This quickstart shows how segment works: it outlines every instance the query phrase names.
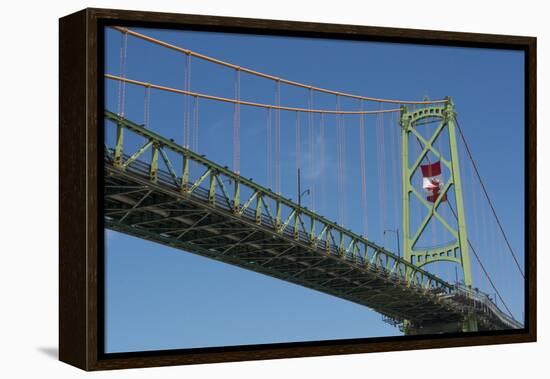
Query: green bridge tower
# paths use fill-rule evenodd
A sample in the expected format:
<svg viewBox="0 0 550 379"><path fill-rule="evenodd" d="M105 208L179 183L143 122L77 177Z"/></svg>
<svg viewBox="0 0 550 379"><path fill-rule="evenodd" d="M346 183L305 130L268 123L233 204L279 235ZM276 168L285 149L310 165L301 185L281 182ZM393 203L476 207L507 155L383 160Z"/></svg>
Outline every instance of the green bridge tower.
<svg viewBox="0 0 550 379"><path fill-rule="evenodd" d="M409 111L406 106L402 106L400 119L402 147L402 218L404 259L419 267L436 262L444 261L456 263L462 267L464 286L472 288L472 280L464 206L457 145L454 104L448 97L447 102ZM441 164L441 171L445 170L443 185L436 200L432 202L428 201L420 188L415 187L413 179L421 164L429 156L435 157ZM470 331L477 331L477 324L474 317L467 317L461 323L451 322L442 322L437 324L420 326L405 322L404 328L406 334ZM424 248L417 247L430 221L440 223L453 237L453 241L443 246ZM411 203L413 199L419 202L425 213L420 222L413 225L411 217ZM456 222L451 222L443 217L440 207L445 200L454 202L453 212L456 217ZM420 155L415 155L415 149L409 147L414 143L420 145ZM427 124L436 124L434 131L427 132ZM436 147L436 140L438 145L448 147L448 150ZM445 131L449 141L444 141Z"/></svg>

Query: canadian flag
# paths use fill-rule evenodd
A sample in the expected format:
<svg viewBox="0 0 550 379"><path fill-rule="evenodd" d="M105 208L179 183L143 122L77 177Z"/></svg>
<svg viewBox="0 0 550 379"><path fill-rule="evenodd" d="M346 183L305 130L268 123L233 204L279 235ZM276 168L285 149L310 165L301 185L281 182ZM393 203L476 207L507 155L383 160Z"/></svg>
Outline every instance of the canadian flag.
<svg viewBox="0 0 550 379"><path fill-rule="evenodd" d="M441 166L439 161L433 163L425 165L421 165L421 169L423 178L423 188L425 192L428 201L434 203L438 198L443 188L443 183L441 171ZM440 201L447 201L446 193Z"/></svg>

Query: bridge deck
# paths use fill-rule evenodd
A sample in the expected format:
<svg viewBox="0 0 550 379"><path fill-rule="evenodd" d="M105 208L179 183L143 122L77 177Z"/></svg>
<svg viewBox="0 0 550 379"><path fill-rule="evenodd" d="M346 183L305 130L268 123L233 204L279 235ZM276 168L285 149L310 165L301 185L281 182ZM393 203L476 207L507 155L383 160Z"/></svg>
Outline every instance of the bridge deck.
<svg viewBox="0 0 550 379"><path fill-rule="evenodd" d="M247 181L202 158L201 162L210 166L210 184L205 180L189 184L185 192L181 188L184 179L174 180L174 172L159 170L151 177L152 162L146 162L123 155L121 160L129 163L123 168L116 162L114 149L108 149L105 157L104 202L106 227L117 231L244 268L364 305L382 314L397 324L402 324L405 319L415 325L461 322L467 313L475 312L480 330L515 327L496 310L462 292L456 292L451 285L422 270L414 268L383 249L367 241L364 254L358 254L355 248L346 249L325 230L326 238L306 230L299 216L294 218L298 224L291 226L292 212L287 219L287 223L283 224L261 204L253 209L250 199L244 203L239 202L238 207L224 195L212 191L214 175L223 172L234 180ZM151 139L157 136L125 120L125 125ZM169 142L158 137L155 144L175 149ZM374 255L369 256L370 249L375 249ZM306 211L295 205L305 216ZM349 245L355 247L353 239ZM195 155L187 151L189 157ZM333 229L338 227L331 223Z"/></svg>

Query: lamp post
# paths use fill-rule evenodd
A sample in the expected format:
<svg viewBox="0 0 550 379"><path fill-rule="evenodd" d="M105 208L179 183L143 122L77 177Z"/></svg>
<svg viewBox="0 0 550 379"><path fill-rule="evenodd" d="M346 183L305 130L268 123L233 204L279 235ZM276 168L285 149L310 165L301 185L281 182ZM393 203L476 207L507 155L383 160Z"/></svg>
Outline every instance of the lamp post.
<svg viewBox="0 0 550 379"><path fill-rule="evenodd" d="M400 250L399 235L399 229L394 229L396 230L390 229L386 229L383 234L386 235L386 232L391 232L396 233L397 242L398 256L400 260L401 258Z"/></svg>
<svg viewBox="0 0 550 379"><path fill-rule="evenodd" d="M300 209L301 207L301 199L304 194L310 194L310 190L308 189L301 191L301 181L300 168L298 168L297 171L297 176L298 194L298 205Z"/></svg>

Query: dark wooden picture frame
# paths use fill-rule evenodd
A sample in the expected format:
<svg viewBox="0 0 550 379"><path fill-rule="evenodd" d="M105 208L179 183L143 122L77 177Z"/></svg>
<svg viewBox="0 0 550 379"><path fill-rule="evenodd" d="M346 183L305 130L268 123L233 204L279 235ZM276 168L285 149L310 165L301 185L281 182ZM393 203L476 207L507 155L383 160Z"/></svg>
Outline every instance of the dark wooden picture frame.
<svg viewBox="0 0 550 379"><path fill-rule="evenodd" d="M60 170L59 193L60 208L59 293L59 360L86 370L98 370L219 362L328 355L510 343L536 342L536 38L511 36L312 23L101 9L86 9L60 19L59 26L60 61L59 65L60 87L59 112L60 117L59 166ZM121 25L135 25L178 29L191 27L202 30L334 38L353 40L367 40L468 47L508 48L525 51L525 237L525 269L526 281L525 329L497 332L477 332L467 336L450 334L423 336L392 337L314 342L305 342L128 353L104 354L102 349L103 297L103 258L101 252L104 240L101 219L102 161L103 143L100 139L101 119L103 112L103 95L101 91L103 76L103 26L116 24Z"/></svg>

